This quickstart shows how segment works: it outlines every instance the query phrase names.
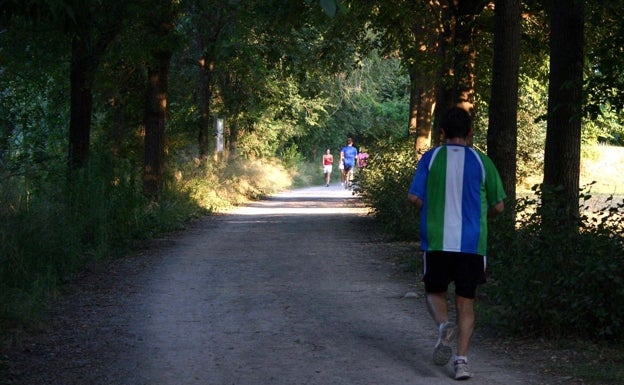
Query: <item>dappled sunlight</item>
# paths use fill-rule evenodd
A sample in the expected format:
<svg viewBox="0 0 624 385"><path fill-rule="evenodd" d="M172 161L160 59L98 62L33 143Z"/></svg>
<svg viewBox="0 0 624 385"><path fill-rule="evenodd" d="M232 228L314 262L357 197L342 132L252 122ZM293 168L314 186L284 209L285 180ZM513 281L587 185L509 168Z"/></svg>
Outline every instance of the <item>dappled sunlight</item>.
<svg viewBox="0 0 624 385"><path fill-rule="evenodd" d="M595 182L592 186L592 192L598 194L612 194L616 196L624 196L624 187L622 186L621 179L624 172L624 147L611 146L605 145L596 145L586 150L593 155L589 158L585 158L581 160L581 170L580 181L582 186Z"/></svg>
<svg viewBox="0 0 624 385"><path fill-rule="evenodd" d="M264 200L258 202L254 202L231 210L230 213L241 215L334 215L339 214L362 215L368 214L369 210L361 201L359 197L355 196L350 190L345 190L339 183L328 187L322 186L305 188L285 191L274 195Z"/></svg>
<svg viewBox="0 0 624 385"><path fill-rule="evenodd" d="M368 213L368 209L361 207L326 208L318 207L319 208L309 207L305 208L301 207L297 208L281 207L241 207L231 212L240 215L325 215L348 214L356 215Z"/></svg>
<svg viewBox="0 0 624 385"><path fill-rule="evenodd" d="M584 147L584 155L581 159L581 165L579 179L580 188L591 184L591 193L595 195L613 195L617 197L624 197L624 185L620 182L624 173L624 147L604 145L592 145ZM532 175L524 179L518 186L518 192L525 194L532 194L531 187L543 183L543 173L540 168Z"/></svg>

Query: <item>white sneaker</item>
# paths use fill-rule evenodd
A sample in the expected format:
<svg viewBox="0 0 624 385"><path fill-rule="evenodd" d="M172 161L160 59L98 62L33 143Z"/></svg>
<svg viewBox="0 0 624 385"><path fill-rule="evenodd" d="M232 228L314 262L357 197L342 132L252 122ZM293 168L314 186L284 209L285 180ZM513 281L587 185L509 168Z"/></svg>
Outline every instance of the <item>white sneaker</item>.
<svg viewBox="0 0 624 385"><path fill-rule="evenodd" d="M439 336L433 352L433 361L435 365L442 366L448 363L452 355L452 348L450 345L455 337L457 333L457 328L454 323L449 321L444 323L439 326Z"/></svg>
<svg viewBox="0 0 624 385"><path fill-rule="evenodd" d="M468 365L465 359L459 359L454 361L454 366L455 376L455 380L465 380L471 378L472 376L468 368Z"/></svg>

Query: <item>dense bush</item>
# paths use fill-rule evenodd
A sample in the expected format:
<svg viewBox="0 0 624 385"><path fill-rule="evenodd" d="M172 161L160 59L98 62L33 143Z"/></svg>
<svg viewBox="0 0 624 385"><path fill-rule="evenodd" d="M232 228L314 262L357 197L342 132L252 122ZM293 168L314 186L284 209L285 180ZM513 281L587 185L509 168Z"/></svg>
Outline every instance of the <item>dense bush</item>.
<svg viewBox="0 0 624 385"><path fill-rule="evenodd" d="M84 176L78 176L67 185L65 173L49 173L38 180L35 186L30 186L28 182L30 178L23 175L6 175L0 191L0 330L36 321L37 315L49 297L57 291L60 284L84 267L86 261L113 257L126 251L139 241L161 232L178 228L191 216L201 210L188 196L172 191L166 191L158 203L151 202L143 196L139 180L130 176L130 170L113 169L104 159L100 163L94 155L94 160Z"/></svg>
<svg viewBox="0 0 624 385"><path fill-rule="evenodd" d="M501 223L494 223L490 233L489 269L491 274L488 285L484 286L484 291L491 302L487 307L492 313L489 318L498 322L506 329L524 335L543 335L553 337L569 337L591 339L624 338L624 309L621 305L624 301L624 230L624 203L616 203L609 197L598 209L583 208L578 227L567 231L565 227L544 228L540 220L540 215L553 209L541 205L541 191L536 188L536 197L521 198L517 204L516 229L505 230ZM591 197L587 194L582 197L586 200Z"/></svg>
<svg viewBox="0 0 624 385"><path fill-rule="evenodd" d="M378 143L369 149L369 165L356 174L356 190L371 209L386 233L394 239L404 240L406 239L413 240L418 238L418 231L419 215L416 208L407 203L407 194L416 166L413 137L399 140L390 140Z"/></svg>

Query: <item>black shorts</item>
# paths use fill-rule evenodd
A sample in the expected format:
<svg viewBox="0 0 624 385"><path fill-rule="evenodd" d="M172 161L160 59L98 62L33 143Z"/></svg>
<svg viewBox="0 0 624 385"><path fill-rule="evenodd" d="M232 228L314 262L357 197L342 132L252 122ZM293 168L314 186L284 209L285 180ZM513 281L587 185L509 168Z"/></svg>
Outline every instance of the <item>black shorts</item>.
<svg viewBox="0 0 624 385"><path fill-rule="evenodd" d="M448 286L451 282L455 282L455 294L467 298L471 299L475 298L477 286L486 282L486 258L480 255L474 254L455 252L434 251L432 252L425 252L423 257L424 267L424 273L423 280L425 284L425 290L429 293L440 293L448 291Z"/></svg>
<svg viewBox="0 0 624 385"><path fill-rule="evenodd" d="M351 171L353 169L353 165L346 165L345 163L344 167L344 171L345 173Z"/></svg>

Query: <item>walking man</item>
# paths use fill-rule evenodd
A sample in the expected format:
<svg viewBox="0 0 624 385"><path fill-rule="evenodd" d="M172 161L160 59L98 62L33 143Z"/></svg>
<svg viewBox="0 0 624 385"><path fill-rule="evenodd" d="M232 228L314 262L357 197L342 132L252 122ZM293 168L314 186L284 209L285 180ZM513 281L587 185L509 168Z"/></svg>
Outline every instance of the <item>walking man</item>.
<svg viewBox="0 0 624 385"><path fill-rule="evenodd" d="M433 353L433 360L436 365L447 365L452 355L451 343L456 335L458 339L454 367L456 380L464 380L472 376L468 369L468 351L475 324L474 305L477 286L485 282L487 230L487 218L503 211L505 194L499 174L490 158L467 145L467 139L473 135L469 113L458 107L454 107L447 112L440 123L446 139L446 144L427 151L420 160L408 193L408 200L421 210L420 233L424 264L424 277L427 309L438 326L439 335ZM456 323L450 320L446 297L448 286L452 281L455 285Z"/></svg>
<svg viewBox="0 0 624 385"><path fill-rule="evenodd" d="M353 142L352 138L347 138L347 145L341 149L340 160L344 167L345 181L344 181L346 189L350 188L352 183L353 177L354 168L356 164L356 159L358 155L358 151L356 147L353 146Z"/></svg>

